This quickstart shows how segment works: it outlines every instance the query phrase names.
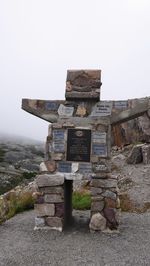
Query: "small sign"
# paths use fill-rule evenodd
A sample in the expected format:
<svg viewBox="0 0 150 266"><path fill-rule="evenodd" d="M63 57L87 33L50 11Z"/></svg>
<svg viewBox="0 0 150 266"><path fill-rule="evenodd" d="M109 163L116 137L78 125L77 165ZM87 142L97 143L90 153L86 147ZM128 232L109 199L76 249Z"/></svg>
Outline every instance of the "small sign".
<svg viewBox="0 0 150 266"><path fill-rule="evenodd" d="M117 109L122 110L123 109L127 109L128 107L128 101L115 101L114 104L114 108Z"/></svg>
<svg viewBox="0 0 150 266"><path fill-rule="evenodd" d="M58 141L63 140L64 140L65 131L63 130L53 130L53 140L55 141L60 140Z"/></svg>
<svg viewBox="0 0 150 266"><path fill-rule="evenodd" d="M53 102L49 101L51 102L46 102L45 105L45 109L49 111L57 111L59 106L59 103L55 102Z"/></svg>
<svg viewBox="0 0 150 266"><path fill-rule="evenodd" d="M93 143L92 147L92 151L93 155L101 156L102 157L106 157L107 155L107 146L104 144Z"/></svg>
<svg viewBox="0 0 150 266"><path fill-rule="evenodd" d="M97 172L95 173L100 172L108 172L109 170L107 164L103 162L99 162L98 164L94 164L93 167L94 172Z"/></svg>
<svg viewBox="0 0 150 266"><path fill-rule="evenodd" d="M62 104L61 103L58 110L58 114L61 116L69 117L73 115L74 109L74 107L69 107Z"/></svg>
<svg viewBox="0 0 150 266"><path fill-rule="evenodd" d="M102 117L105 116L109 116L111 115L112 107L112 102L101 102L97 103L94 107L93 112L92 110L91 116L98 116Z"/></svg>
<svg viewBox="0 0 150 266"><path fill-rule="evenodd" d="M92 173L92 164L90 163L80 163L79 166L79 172L84 174L85 173Z"/></svg>
<svg viewBox="0 0 150 266"><path fill-rule="evenodd" d="M91 130L87 129L68 129L67 144L67 153L66 160L69 161L77 161L90 162L91 146Z"/></svg>
<svg viewBox="0 0 150 266"><path fill-rule="evenodd" d="M53 142L53 151L56 152L60 152L60 153L65 151L65 146L64 142Z"/></svg>
<svg viewBox="0 0 150 266"><path fill-rule="evenodd" d="M92 142L95 143L104 143L105 145L106 141L106 132L93 132L92 135Z"/></svg>
<svg viewBox="0 0 150 266"><path fill-rule="evenodd" d="M67 173L71 173L71 170L72 164L68 162L59 162L58 165L58 171L61 172Z"/></svg>

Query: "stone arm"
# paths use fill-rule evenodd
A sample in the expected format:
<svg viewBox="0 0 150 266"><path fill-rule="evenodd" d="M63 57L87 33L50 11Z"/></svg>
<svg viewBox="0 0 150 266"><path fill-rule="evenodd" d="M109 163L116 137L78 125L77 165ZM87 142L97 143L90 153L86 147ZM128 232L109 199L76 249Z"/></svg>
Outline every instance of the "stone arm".
<svg viewBox="0 0 150 266"><path fill-rule="evenodd" d="M148 112L149 115L150 109L150 100L148 99L147 99L142 103L137 104L137 105L133 108L125 110L118 114L112 114L111 119L111 125L114 126L114 125L123 123L136 118L142 115L146 112Z"/></svg>
<svg viewBox="0 0 150 266"><path fill-rule="evenodd" d="M64 101L50 101L38 100L26 99L22 99L22 109L38 117L51 123L53 123L57 122L58 118L58 113L57 113L59 105L64 103Z"/></svg>

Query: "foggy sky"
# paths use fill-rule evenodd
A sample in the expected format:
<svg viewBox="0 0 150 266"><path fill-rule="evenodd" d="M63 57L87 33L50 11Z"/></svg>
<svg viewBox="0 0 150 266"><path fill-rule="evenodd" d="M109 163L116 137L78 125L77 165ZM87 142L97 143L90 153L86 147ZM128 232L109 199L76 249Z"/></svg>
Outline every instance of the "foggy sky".
<svg viewBox="0 0 150 266"><path fill-rule="evenodd" d="M48 99L64 99L66 74L67 69L102 69L102 76L101 99L112 100L117 99L117 100L150 96L150 36L149 32L150 26L150 0L144 0L60 0L51 1L49 0L0 0L0 97L1 101L0 108L0 131L26 136L37 139L45 140L47 132L48 123L21 110L21 98Z"/></svg>

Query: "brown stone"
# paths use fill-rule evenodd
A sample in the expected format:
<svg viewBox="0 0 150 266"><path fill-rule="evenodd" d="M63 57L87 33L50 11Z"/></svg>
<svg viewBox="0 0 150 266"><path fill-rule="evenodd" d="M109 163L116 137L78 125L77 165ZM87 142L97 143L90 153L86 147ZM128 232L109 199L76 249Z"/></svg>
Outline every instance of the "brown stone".
<svg viewBox="0 0 150 266"><path fill-rule="evenodd" d="M57 175L59 174L50 175L52 174L42 174L44 175L39 175L36 180L36 182L39 188L40 187L55 186L59 186L63 184L64 182L64 175L62 174Z"/></svg>
<svg viewBox="0 0 150 266"><path fill-rule="evenodd" d="M116 208L117 203L115 202L117 201L110 198L105 198L105 206L108 208Z"/></svg>
<svg viewBox="0 0 150 266"><path fill-rule="evenodd" d="M63 226L62 219L58 217L47 217L46 220L46 224L51 227L54 228L58 229L56 228L62 228Z"/></svg>
<svg viewBox="0 0 150 266"><path fill-rule="evenodd" d="M54 216L55 212L55 208L54 204L49 204L43 203L45 204L36 204L34 205L34 209L37 215L37 217L50 216Z"/></svg>
<svg viewBox="0 0 150 266"><path fill-rule="evenodd" d="M85 107L83 106L81 106L79 105L76 112L76 116L80 116L83 117L85 116L87 112Z"/></svg>
<svg viewBox="0 0 150 266"><path fill-rule="evenodd" d="M62 218L64 217L64 203L56 203L55 206L55 216Z"/></svg>
<svg viewBox="0 0 150 266"><path fill-rule="evenodd" d="M91 204L91 212L101 212L103 210L104 206L104 201L102 200L100 201L93 201Z"/></svg>
<svg viewBox="0 0 150 266"><path fill-rule="evenodd" d="M48 172L52 173L55 172L56 168L56 162L54 161L47 161L45 162Z"/></svg>
<svg viewBox="0 0 150 266"><path fill-rule="evenodd" d="M56 203L63 202L64 201L61 195L57 194L45 194L44 197L44 201L47 203Z"/></svg>
<svg viewBox="0 0 150 266"><path fill-rule="evenodd" d="M104 208L103 213L104 213L104 217L105 217L107 221L107 225L111 230L119 228L118 227L118 222L116 218L116 214L114 209L112 208Z"/></svg>
<svg viewBox="0 0 150 266"><path fill-rule="evenodd" d="M90 191L91 189L91 194L92 196L96 196L101 194L103 190L100 188L95 187L91 187Z"/></svg>

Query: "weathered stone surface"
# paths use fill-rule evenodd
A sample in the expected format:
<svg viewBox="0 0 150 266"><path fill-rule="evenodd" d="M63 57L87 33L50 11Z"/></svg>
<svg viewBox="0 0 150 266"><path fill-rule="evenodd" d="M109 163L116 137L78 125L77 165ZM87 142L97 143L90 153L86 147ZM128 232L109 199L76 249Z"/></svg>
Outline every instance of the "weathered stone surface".
<svg viewBox="0 0 150 266"><path fill-rule="evenodd" d="M104 213L104 217L105 217L107 221L107 225L111 230L116 229L117 229L118 225L118 222L116 218L116 213L114 209L110 208L104 208L103 213Z"/></svg>
<svg viewBox="0 0 150 266"><path fill-rule="evenodd" d="M45 218L35 217L35 226L39 228L40 226L40 228L45 226L45 219L43 219Z"/></svg>
<svg viewBox="0 0 150 266"><path fill-rule="evenodd" d="M84 117L86 115L87 111L85 107L81 105L79 105L76 112L76 116Z"/></svg>
<svg viewBox="0 0 150 266"><path fill-rule="evenodd" d="M104 201L102 200L98 201L92 201L91 206L91 211L92 213L97 212L101 212L103 210L104 206Z"/></svg>
<svg viewBox="0 0 150 266"><path fill-rule="evenodd" d="M46 224L54 229L58 230L56 229L58 228L62 228L63 227L63 223L61 218L57 217L47 217L46 220Z"/></svg>
<svg viewBox="0 0 150 266"><path fill-rule="evenodd" d="M47 203L56 203L63 202L64 201L62 197L62 195L56 194L45 194L44 197L44 201Z"/></svg>
<svg viewBox="0 0 150 266"><path fill-rule="evenodd" d="M90 185L94 187L108 188L112 188L117 186L117 180L113 179L102 179L104 180L100 179L92 179L91 183Z"/></svg>
<svg viewBox="0 0 150 266"><path fill-rule="evenodd" d="M58 217L63 218L64 216L64 203L56 203L55 206L55 216Z"/></svg>
<svg viewBox="0 0 150 266"><path fill-rule="evenodd" d="M36 182L39 188L40 187L55 186L59 186L63 184L64 182L64 175L62 174L57 175L59 174L50 175L52 174L47 175L49 174L42 174L44 175L39 175L36 180Z"/></svg>
<svg viewBox="0 0 150 266"><path fill-rule="evenodd" d="M101 71L99 70L75 70L68 70L67 72L66 91L66 99L77 99L75 98L81 99L79 98L86 99L90 99L90 98L94 99L99 100L100 94L100 89L101 83L100 78L101 80Z"/></svg>
<svg viewBox="0 0 150 266"><path fill-rule="evenodd" d="M117 200L114 200L110 198L105 198L105 207L108 208L116 208L116 204L117 206L116 201Z"/></svg>
<svg viewBox="0 0 150 266"><path fill-rule="evenodd" d="M150 164L150 144L148 144L143 146L142 147L143 162L145 164Z"/></svg>
<svg viewBox="0 0 150 266"><path fill-rule="evenodd" d="M40 187L39 190L41 192L44 194L59 194L63 196L64 195L64 191L63 187L59 186L54 186L52 187Z"/></svg>
<svg viewBox="0 0 150 266"><path fill-rule="evenodd" d="M101 194L103 195L101 196L108 198L113 199L111 200L116 200L117 197L116 193L113 192L109 190L107 190Z"/></svg>
<svg viewBox="0 0 150 266"><path fill-rule="evenodd" d="M141 163L143 160L142 152L142 148L143 144L139 144L135 146L134 146L131 151L131 152L128 157L127 159L127 163L130 164L134 164Z"/></svg>
<svg viewBox="0 0 150 266"><path fill-rule="evenodd" d="M42 173L43 172L47 172L47 168L45 162L42 162L40 165L40 172Z"/></svg>
<svg viewBox="0 0 150 266"><path fill-rule="evenodd" d="M92 187L91 187L90 191L91 189L91 195L94 196L100 195L102 192L103 191L102 188Z"/></svg>
<svg viewBox="0 0 150 266"><path fill-rule="evenodd" d="M74 107L69 107L62 104L60 104L58 111L59 116L68 117L72 116L74 111Z"/></svg>
<svg viewBox="0 0 150 266"><path fill-rule="evenodd" d="M54 216L55 212L55 208L54 204L49 204L43 203L45 204L35 204L34 207L35 211L37 215L37 217L52 216Z"/></svg>
<svg viewBox="0 0 150 266"><path fill-rule="evenodd" d="M93 214L91 218L91 220L89 226L91 230L96 231L104 231L106 228L106 219L99 213L95 213L97 214Z"/></svg>
<svg viewBox="0 0 150 266"><path fill-rule="evenodd" d="M56 171L56 162L54 161L45 161L45 166L46 164L47 170L48 172L52 173Z"/></svg>
<svg viewBox="0 0 150 266"><path fill-rule="evenodd" d="M56 161L60 161L63 160L64 156L64 154L62 153L51 153L51 159Z"/></svg>

